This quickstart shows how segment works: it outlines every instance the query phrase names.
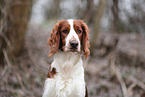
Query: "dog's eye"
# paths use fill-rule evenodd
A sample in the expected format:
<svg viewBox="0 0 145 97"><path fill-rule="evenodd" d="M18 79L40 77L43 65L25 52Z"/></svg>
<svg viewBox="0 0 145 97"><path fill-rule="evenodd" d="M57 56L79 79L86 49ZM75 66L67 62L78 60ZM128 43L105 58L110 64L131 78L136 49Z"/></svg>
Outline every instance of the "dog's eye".
<svg viewBox="0 0 145 97"><path fill-rule="evenodd" d="M67 34L68 31L66 30L61 31L65 34Z"/></svg>
<svg viewBox="0 0 145 97"><path fill-rule="evenodd" d="M83 32L80 30L77 31L79 35L81 33Z"/></svg>

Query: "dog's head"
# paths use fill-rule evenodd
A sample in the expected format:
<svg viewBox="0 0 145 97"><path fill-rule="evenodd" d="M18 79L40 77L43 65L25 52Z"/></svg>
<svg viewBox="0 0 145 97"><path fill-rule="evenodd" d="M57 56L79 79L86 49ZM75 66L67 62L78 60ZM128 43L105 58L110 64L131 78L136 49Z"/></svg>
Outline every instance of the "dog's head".
<svg viewBox="0 0 145 97"><path fill-rule="evenodd" d="M48 44L50 47L50 51L49 56L53 55L54 54L59 50L66 52L73 53L80 52L84 52L84 55L86 59L87 57L90 53L89 49L88 49L90 45L89 42L88 34L89 32L87 25L81 20L76 20L70 19L68 20L62 20L57 23L54 27L51 33L51 37L48 40Z"/></svg>

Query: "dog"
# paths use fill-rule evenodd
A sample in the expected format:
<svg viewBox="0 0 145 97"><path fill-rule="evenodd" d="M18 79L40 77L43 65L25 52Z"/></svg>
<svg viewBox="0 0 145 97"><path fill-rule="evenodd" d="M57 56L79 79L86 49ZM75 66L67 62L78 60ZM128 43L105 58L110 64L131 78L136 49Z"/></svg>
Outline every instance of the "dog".
<svg viewBox="0 0 145 97"><path fill-rule="evenodd" d="M89 47L90 47L88 35L89 34L89 30L87 26L82 20L68 19L69 20L64 20L58 21L58 22L53 28L52 33L51 31L51 36L48 40L48 44L50 47L50 51L48 55L48 56L52 56L54 53L54 59L51 65L50 66L49 71L47 75L47 79L45 81L44 88L44 92L42 97L88 97L87 88L85 82L84 76L84 72L82 56L83 54L85 60L90 53Z"/></svg>

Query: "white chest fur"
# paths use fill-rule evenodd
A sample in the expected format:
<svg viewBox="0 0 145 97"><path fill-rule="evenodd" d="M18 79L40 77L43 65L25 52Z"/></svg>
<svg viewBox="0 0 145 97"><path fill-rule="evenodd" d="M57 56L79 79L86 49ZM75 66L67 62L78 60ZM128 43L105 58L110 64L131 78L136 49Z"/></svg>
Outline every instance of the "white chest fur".
<svg viewBox="0 0 145 97"><path fill-rule="evenodd" d="M55 56L53 63L51 64L51 68L56 68L56 72L57 72L54 78L47 78L45 82L44 93L43 92L43 97L85 97L85 88L84 73L83 64L82 60L80 56L80 54L73 54L61 52L58 52Z"/></svg>

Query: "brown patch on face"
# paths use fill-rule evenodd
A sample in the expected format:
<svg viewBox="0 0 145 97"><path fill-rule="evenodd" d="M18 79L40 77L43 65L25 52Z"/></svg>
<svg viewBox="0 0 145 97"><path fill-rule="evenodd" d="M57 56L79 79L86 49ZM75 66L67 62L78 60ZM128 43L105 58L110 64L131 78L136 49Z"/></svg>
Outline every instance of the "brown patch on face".
<svg viewBox="0 0 145 97"><path fill-rule="evenodd" d="M76 33L77 33L80 40L81 42L83 31L83 30L81 26L80 20L74 20L74 21L73 25Z"/></svg>
<svg viewBox="0 0 145 97"><path fill-rule="evenodd" d="M60 48L63 52L65 48L65 39L67 36L70 30L70 26L67 20L63 20L60 24L60 35L61 39L60 42L61 40L60 46Z"/></svg>
<svg viewBox="0 0 145 97"><path fill-rule="evenodd" d="M54 78L54 76L55 76L57 72L56 73L56 68L53 67L51 71L51 64L50 67L49 71L47 75L47 78Z"/></svg>
<svg viewBox="0 0 145 97"><path fill-rule="evenodd" d="M64 50L65 41L65 37L66 37L70 29L70 26L67 20L62 20L58 22L53 28L52 33L51 31L51 36L48 40L48 44L50 47L50 51L49 56L50 56L56 53L59 49Z"/></svg>
<svg viewBox="0 0 145 97"><path fill-rule="evenodd" d="M79 38L81 42L81 48L84 53L85 58L87 58L87 57L90 53L89 49L88 49L90 46L88 35L89 34L89 30L86 24L81 20L74 20L74 28L79 37Z"/></svg>

